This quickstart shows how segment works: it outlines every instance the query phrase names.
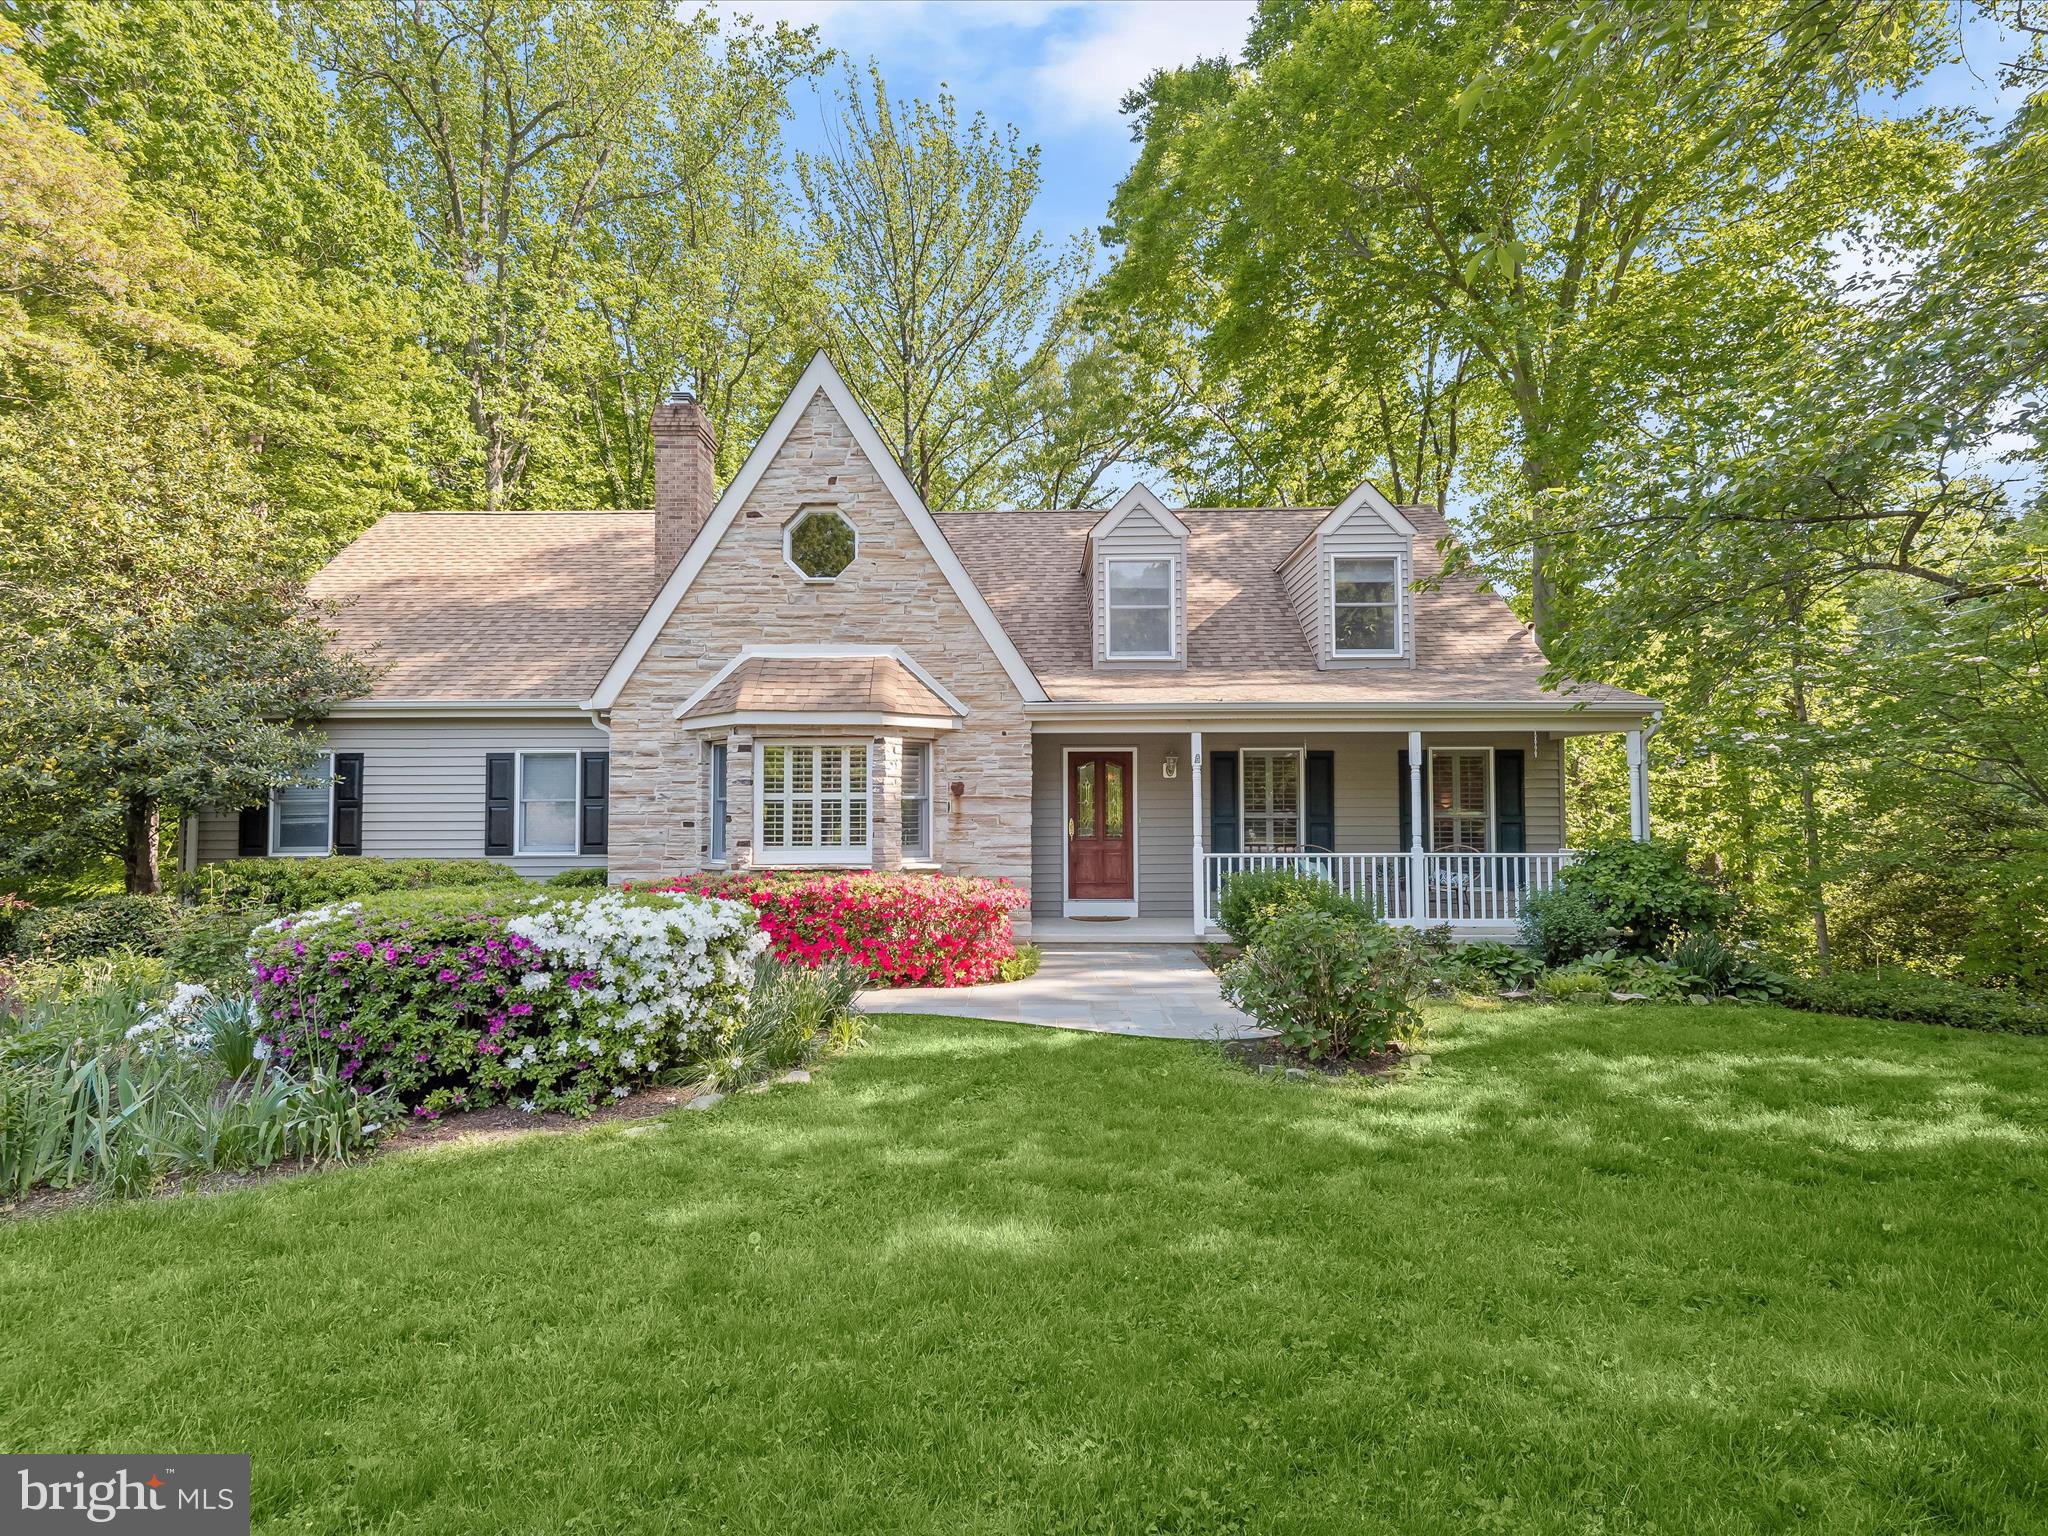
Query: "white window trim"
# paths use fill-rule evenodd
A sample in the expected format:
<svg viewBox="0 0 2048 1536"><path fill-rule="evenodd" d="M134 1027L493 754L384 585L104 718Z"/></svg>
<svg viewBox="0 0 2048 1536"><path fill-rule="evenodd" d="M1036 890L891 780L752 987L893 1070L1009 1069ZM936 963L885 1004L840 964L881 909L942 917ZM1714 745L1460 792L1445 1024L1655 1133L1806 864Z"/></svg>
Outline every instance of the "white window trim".
<svg viewBox="0 0 2048 1536"><path fill-rule="evenodd" d="M1179 659L1180 561L1172 556L1105 556L1102 562L1102 588L1103 656L1107 661L1175 661ZM1113 601L1110 572L1113 566L1119 564L1154 564L1163 561L1168 566L1169 588L1166 609L1168 620L1168 647L1165 651L1121 652L1114 648ZM1140 605L1149 609L1152 605Z"/></svg>
<svg viewBox="0 0 2048 1536"><path fill-rule="evenodd" d="M1086 745L1061 748L1061 892L1063 917L1138 917L1142 867L1139 856L1139 821L1137 803L1140 757L1135 745ZM1131 898L1075 898L1070 893L1072 856L1065 830L1066 823L1073 815L1070 761L1072 755L1129 754L1130 771L1126 788L1126 826L1131 847L1132 893Z"/></svg>
<svg viewBox="0 0 2048 1536"><path fill-rule="evenodd" d="M544 748L515 750L515 778L513 804L515 858L581 858L583 766L584 750L572 747ZM568 755L574 759L571 800L574 831L571 848L566 849L530 849L524 843L524 779L526 758L530 756L557 756Z"/></svg>
<svg viewBox="0 0 2048 1536"><path fill-rule="evenodd" d="M280 822L279 811L280 788L273 788L270 794L268 817L268 839L269 856L283 858L324 858L333 854L336 780L334 766L335 754L331 748L314 755L326 760L326 773L328 778L327 837L325 845L318 850L284 850L279 845Z"/></svg>
<svg viewBox="0 0 2048 1536"><path fill-rule="evenodd" d="M824 585L835 583L860 557L860 536L858 527L838 504L813 502L802 506L784 525L782 531L782 549L784 562L805 584ZM846 525L854 540L853 555L842 570L829 576L814 576L804 571L793 558L792 547L793 532L798 525L812 517L824 515L835 516Z"/></svg>
<svg viewBox="0 0 2048 1536"><path fill-rule="evenodd" d="M1331 653L1335 659L1398 659L1405 655L1406 609L1404 562L1401 556L1331 551L1327 557L1326 574ZM1336 565L1339 560L1385 560L1393 565L1395 646L1391 649L1369 650L1344 649L1338 645L1336 584Z"/></svg>
<svg viewBox="0 0 2048 1536"><path fill-rule="evenodd" d="M1250 842L1245 793L1247 777L1243 765L1245 756L1291 756L1297 759L1297 783L1300 800L1296 815L1298 825L1297 848L1304 841L1307 827L1305 747L1239 746L1238 751L1238 836L1240 849Z"/></svg>
<svg viewBox="0 0 2048 1536"><path fill-rule="evenodd" d="M729 859L726 823L730 815L730 772L731 746L728 739L706 743L706 811L707 829L706 856L708 864L723 868Z"/></svg>
<svg viewBox="0 0 2048 1536"><path fill-rule="evenodd" d="M923 759L922 803L923 807L922 825L924 847L913 852L907 844L901 851L904 862L922 867L936 863L936 844L934 802L935 752L933 743L919 740L903 740L902 753L906 761L915 754ZM900 831L901 800L909 797L899 795L898 814Z"/></svg>
<svg viewBox="0 0 2048 1536"><path fill-rule="evenodd" d="M869 739L784 737L775 739L757 738L753 743L754 859L756 864L780 866L833 866L855 868L871 868L874 839L874 762ZM770 746L797 747L857 747L866 757L867 841L857 847L769 848L764 837L765 753Z"/></svg>
<svg viewBox="0 0 2048 1536"><path fill-rule="evenodd" d="M1484 853L1497 852L1494 747L1437 745L1426 749L1429 761L1424 790L1424 812L1429 824L1423 831L1424 848L1430 853L1451 852L1434 847L1434 784L1437 760L1440 755L1483 754L1485 759L1484 781L1485 817Z"/></svg>

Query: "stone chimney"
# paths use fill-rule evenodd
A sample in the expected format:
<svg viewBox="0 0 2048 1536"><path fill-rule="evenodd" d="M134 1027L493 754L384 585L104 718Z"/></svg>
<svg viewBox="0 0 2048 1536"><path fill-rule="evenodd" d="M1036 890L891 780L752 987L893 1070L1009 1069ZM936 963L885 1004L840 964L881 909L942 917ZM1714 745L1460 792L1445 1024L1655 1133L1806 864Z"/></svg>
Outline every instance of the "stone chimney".
<svg viewBox="0 0 2048 1536"><path fill-rule="evenodd" d="M667 578L709 516L717 498L715 440L706 412L687 387L679 385L655 408L652 419L655 535L658 578Z"/></svg>

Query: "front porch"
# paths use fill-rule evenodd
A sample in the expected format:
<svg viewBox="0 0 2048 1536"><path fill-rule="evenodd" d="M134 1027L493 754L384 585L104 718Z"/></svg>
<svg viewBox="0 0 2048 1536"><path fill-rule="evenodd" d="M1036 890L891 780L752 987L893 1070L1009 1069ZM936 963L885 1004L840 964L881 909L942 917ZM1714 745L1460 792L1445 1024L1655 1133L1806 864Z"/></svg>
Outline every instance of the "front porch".
<svg viewBox="0 0 2048 1536"><path fill-rule="evenodd" d="M1449 927L1459 939L1513 938L1530 897L1550 889L1575 856L1565 845L1564 748L1569 735L1616 730L1621 722L1551 717L1548 721L1406 731L1325 721L1253 727L1230 724L1034 734L1032 928L1039 942L1103 945L1221 938L1219 903L1230 881L1249 872L1288 868L1325 880L1398 926ZM1641 773L1640 730L1630 730L1631 827L1647 836L1647 785Z"/></svg>

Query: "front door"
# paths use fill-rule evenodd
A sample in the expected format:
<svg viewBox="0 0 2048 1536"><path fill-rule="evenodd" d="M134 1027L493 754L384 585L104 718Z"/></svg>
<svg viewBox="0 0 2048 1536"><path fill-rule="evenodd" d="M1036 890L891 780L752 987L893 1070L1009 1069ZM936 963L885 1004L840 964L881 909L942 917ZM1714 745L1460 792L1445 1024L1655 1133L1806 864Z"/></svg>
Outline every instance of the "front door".
<svg viewBox="0 0 2048 1536"><path fill-rule="evenodd" d="M1130 901L1134 896L1131 809L1133 755L1129 752L1073 752L1067 756L1068 897L1072 902Z"/></svg>

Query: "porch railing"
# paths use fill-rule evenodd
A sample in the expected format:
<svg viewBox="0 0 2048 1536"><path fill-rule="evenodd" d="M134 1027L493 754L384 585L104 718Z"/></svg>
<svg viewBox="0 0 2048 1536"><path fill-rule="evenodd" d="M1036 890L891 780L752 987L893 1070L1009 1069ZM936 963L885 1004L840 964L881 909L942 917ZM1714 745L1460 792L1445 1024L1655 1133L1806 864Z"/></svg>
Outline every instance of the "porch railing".
<svg viewBox="0 0 2048 1536"><path fill-rule="evenodd" d="M1525 897L1552 888L1559 872L1576 857L1576 853L1267 853L1205 854L1206 917L1214 924L1223 887L1240 873L1290 868L1327 880L1345 894L1367 902L1388 922L1417 926L1512 927L1520 922Z"/></svg>

